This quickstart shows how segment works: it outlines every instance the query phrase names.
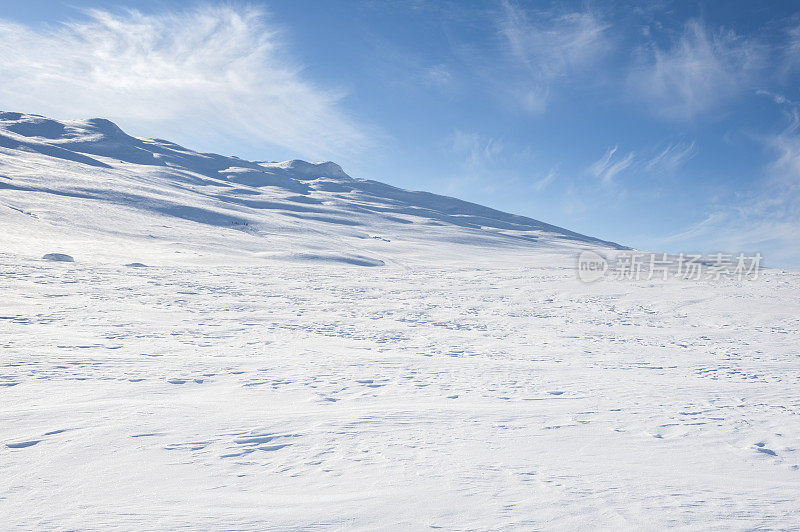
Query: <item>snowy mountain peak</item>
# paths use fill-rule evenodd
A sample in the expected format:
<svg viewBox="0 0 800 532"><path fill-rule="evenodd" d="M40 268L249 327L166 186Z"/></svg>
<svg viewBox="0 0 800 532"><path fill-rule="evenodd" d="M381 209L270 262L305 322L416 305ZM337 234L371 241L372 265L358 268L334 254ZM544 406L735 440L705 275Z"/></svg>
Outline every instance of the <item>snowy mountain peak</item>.
<svg viewBox="0 0 800 532"><path fill-rule="evenodd" d="M25 137L45 139L49 141L73 142L80 141L86 142L108 140L133 140L133 138L124 133L117 125L109 120L101 118L94 118L82 120L59 121L36 115L11 112L0 112L0 129Z"/></svg>
<svg viewBox="0 0 800 532"><path fill-rule="evenodd" d="M82 127L91 132L95 132L100 137L107 140L114 139L116 140L123 139L127 140L132 138L121 130L115 123L103 118L93 118L82 121L76 121L72 123L77 127Z"/></svg>

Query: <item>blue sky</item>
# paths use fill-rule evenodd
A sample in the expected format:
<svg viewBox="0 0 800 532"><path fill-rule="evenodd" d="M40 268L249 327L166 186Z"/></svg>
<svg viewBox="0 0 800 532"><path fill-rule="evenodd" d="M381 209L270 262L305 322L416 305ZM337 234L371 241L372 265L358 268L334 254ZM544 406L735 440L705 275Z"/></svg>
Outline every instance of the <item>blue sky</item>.
<svg viewBox="0 0 800 532"><path fill-rule="evenodd" d="M0 108L66 118L101 116L114 120L130 134L167 138L197 149L268 160L295 158L338 161L351 175L451 195L643 249L677 252L760 251L768 264L800 268L800 82L800 6L795 2L588 2L281 1L238 3L143 1L30 0L3 4L0 20Z"/></svg>

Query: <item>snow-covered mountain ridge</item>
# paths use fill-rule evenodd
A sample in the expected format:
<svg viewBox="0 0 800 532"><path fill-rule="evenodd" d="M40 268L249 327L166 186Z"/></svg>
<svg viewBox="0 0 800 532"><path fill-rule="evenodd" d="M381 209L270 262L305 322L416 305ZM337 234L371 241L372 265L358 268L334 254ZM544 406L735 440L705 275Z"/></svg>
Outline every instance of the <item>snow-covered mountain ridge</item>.
<svg viewBox="0 0 800 532"><path fill-rule="evenodd" d="M282 162L248 161L236 157L196 152L165 140L131 137L107 119L61 121L22 113L0 112L0 186L4 219L26 243L41 242L44 246L29 253L49 252L53 244L78 237L84 247L100 243L97 256L109 251L108 242L147 240L156 247L181 242L200 253L212 250L226 255L335 260L359 264L381 264L388 260L439 253L437 243L446 242L504 250L510 253L569 253L584 247L623 249L620 245L584 235L535 220L433 193L404 190L372 180L354 179L334 162L308 162L297 160Z"/></svg>

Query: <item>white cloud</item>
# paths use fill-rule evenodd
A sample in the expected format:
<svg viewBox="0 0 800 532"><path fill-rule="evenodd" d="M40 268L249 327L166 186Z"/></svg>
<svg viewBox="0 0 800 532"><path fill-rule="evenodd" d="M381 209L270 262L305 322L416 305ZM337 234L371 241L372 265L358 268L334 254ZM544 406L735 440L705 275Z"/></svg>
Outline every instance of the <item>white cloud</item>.
<svg viewBox="0 0 800 532"><path fill-rule="evenodd" d="M703 220L676 234L664 239L663 243L677 243L699 249L725 250L731 252L761 252L768 264L800 268L800 248L797 244L800 240L800 115L795 104L788 104L789 108L790 125L783 131L764 140L765 146L773 155L773 159L764 168L765 178L750 190L740 193L722 209L718 206Z"/></svg>
<svg viewBox="0 0 800 532"><path fill-rule="evenodd" d="M687 228L678 233L669 236L660 240L661 243L684 242L697 237L707 235L716 231L720 223L728 220L728 216L723 212L712 212L704 219L691 225Z"/></svg>
<svg viewBox="0 0 800 532"><path fill-rule="evenodd" d="M793 103L787 98L781 94L762 89L756 90L756 94L769 97L774 103L779 104L788 104Z"/></svg>
<svg viewBox="0 0 800 532"><path fill-rule="evenodd" d="M679 168L694 155L694 142L689 143L687 142L679 141L667 145L663 150L656 155L645 164L645 169L651 172L655 171L674 172Z"/></svg>
<svg viewBox="0 0 800 532"><path fill-rule="evenodd" d="M448 158L453 161L449 164L454 170L453 174L438 181L443 185L439 192L464 197L467 192L479 190L486 194L492 194L498 191L507 191L510 184L516 180L515 172L506 170L505 164L510 159L515 159L525 155L513 149L508 150L501 139L482 135L478 133L456 129L447 139L446 149ZM474 197L473 200L480 201L480 197Z"/></svg>
<svg viewBox="0 0 800 532"><path fill-rule="evenodd" d="M422 68L422 79L425 84L442 90L447 89L452 87L454 82L454 77L452 72L446 65L440 64Z"/></svg>
<svg viewBox="0 0 800 532"><path fill-rule="evenodd" d="M102 116L119 122L121 126L150 134L175 135L171 140L215 138L240 139L258 144L269 143L315 158L358 152L367 146L368 135L339 107L343 94L318 88L304 78L299 67L286 57L279 30L258 9L224 6L198 8L152 15L129 11L117 14L96 10L87 12L87 19L40 30L0 20L0 108L65 118Z"/></svg>
<svg viewBox="0 0 800 532"><path fill-rule="evenodd" d="M785 77L800 67L800 24L797 17L795 17L792 25L787 28L786 35L786 41L783 46L781 59L783 64L781 70L781 74Z"/></svg>
<svg viewBox="0 0 800 532"><path fill-rule="evenodd" d="M671 118L688 119L714 108L734 98L752 85L764 62L766 51L763 46L753 41L745 39L731 31L711 32L696 19L686 24L682 33L670 48L664 49L652 44L643 54L642 62L629 78L629 85L633 95L650 103L657 114Z"/></svg>
<svg viewBox="0 0 800 532"><path fill-rule="evenodd" d="M539 192L545 189L550 183L554 181L557 176L557 173L555 169L551 169L546 175L536 180L531 186L532 190Z"/></svg>
<svg viewBox="0 0 800 532"><path fill-rule="evenodd" d="M621 158L615 157L619 147L615 146L613 148L609 148L603 156L589 167L589 172L595 177L599 179L606 184L613 183L614 177L629 167L633 162L635 157L635 153L631 152Z"/></svg>
<svg viewBox="0 0 800 532"><path fill-rule="evenodd" d="M470 133L457 130L453 133L452 140L452 151L463 156L465 168L472 174L486 171L493 159L503 151L503 146L502 141L492 138L483 138L477 133Z"/></svg>
<svg viewBox="0 0 800 532"><path fill-rule="evenodd" d="M788 113L790 123L788 127L781 133L772 137L767 140L767 145L776 155L776 159L769 165L769 170L775 184L780 187L793 192L800 192L800 116L797 105L791 103Z"/></svg>
<svg viewBox="0 0 800 532"><path fill-rule="evenodd" d="M594 11L566 12L542 11L529 13L508 1L503 1L502 15L498 23L509 52L518 67L522 67L526 73L524 83L515 88L517 98L524 108L532 112L541 112L546 109L553 85L568 77L596 67L597 62L611 47L606 31L609 27Z"/></svg>

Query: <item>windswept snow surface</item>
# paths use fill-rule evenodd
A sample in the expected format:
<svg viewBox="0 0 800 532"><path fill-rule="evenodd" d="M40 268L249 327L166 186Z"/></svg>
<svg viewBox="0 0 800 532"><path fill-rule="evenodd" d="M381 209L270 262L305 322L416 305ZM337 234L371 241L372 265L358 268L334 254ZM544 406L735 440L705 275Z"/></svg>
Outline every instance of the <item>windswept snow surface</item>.
<svg viewBox="0 0 800 532"><path fill-rule="evenodd" d="M453 199L350 178L334 163L266 163L192 152L166 141L130 138L107 120L63 122L5 112L0 115L0 446L0 523L27 529L426 529L568 529L581 528L792 529L800 523L800 293L797 272L767 270L755 281L577 281L574 256L583 248L609 253L620 246ZM75 262L46 260L48 254L70 255Z"/></svg>

